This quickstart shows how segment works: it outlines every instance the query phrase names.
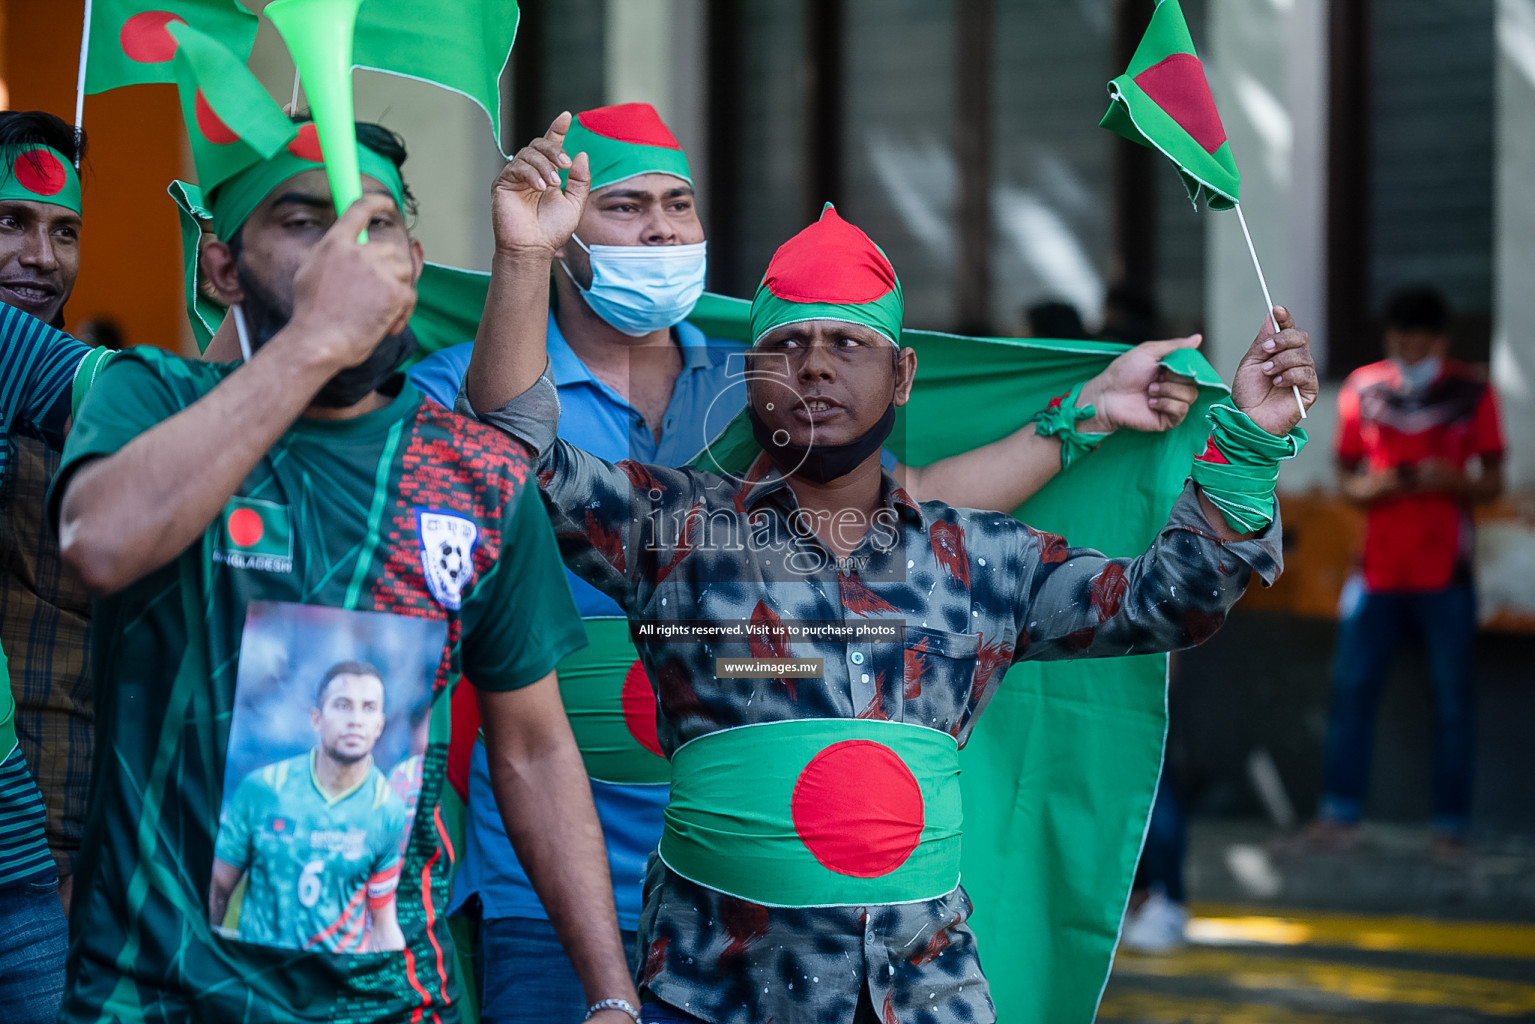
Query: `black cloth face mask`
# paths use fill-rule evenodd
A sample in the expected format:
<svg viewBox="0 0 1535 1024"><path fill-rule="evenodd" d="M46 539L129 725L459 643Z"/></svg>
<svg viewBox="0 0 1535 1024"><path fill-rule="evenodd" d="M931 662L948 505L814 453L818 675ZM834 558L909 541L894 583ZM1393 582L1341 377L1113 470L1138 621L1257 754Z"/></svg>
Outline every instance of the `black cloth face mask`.
<svg viewBox="0 0 1535 1024"><path fill-rule="evenodd" d="M359 365L342 370L330 379L315 396L312 404L326 408L346 408L356 404L384 385L417 348L417 342L413 332L408 326L404 331L384 337L365 361Z"/></svg>
<svg viewBox="0 0 1535 1024"><path fill-rule="evenodd" d="M325 408L345 408L357 404L390 379L417 348L416 336L408 326L402 332L385 336L362 363L339 372L322 387L313 400L313 404ZM252 353L258 350L289 322L292 311L266 289L241 263L237 262L236 271L247 301L241 304L246 319Z"/></svg>
<svg viewBox="0 0 1535 1024"><path fill-rule="evenodd" d="M776 467L786 474L800 477L815 484L825 484L850 473L881 448L893 430L896 405L892 402L878 421L868 430L851 441L835 445L814 444L807 446L776 443L769 428L758 416L754 407L748 405L748 414L754 438Z"/></svg>

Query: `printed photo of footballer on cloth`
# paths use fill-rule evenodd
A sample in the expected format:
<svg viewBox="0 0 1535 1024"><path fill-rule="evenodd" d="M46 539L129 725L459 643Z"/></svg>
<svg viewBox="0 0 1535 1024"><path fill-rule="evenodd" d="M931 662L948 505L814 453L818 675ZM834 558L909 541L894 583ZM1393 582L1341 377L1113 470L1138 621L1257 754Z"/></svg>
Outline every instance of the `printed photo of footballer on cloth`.
<svg viewBox="0 0 1535 1024"><path fill-rule="evenodd" d="M354 953L402 949L405 941L396 916L395 894L414 813L428 731L432 683L444 642L445 622L278 602L252 602L244 628L219 827L208 904L210 923L226 937L269 946Z"/></svg>

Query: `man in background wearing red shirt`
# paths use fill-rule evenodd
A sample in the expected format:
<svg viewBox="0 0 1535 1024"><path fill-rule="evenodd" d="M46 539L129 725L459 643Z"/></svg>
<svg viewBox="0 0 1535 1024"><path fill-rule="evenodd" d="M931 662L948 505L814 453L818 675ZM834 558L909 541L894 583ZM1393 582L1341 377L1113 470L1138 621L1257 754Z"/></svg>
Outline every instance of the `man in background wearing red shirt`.
<svg viewBox="0 0 1535 1024"><path fill-rule="evenodd" d="M1310 837L1326 848L1348 847L1354 841L1368 782L1374 713L1383 682L1399 647L1412 635L1421 637L1427 648L1437 703L1434 796L1436 849L1447 850L1463 844L1468 826L1473 758L1473 648L1477 621L1472 580L1473 506L1493 500L1503 491L1503 439L1494 391L1477 369L1447 358L1449 308L1437 289L1416 286L1394 294L1384 310L1386 359L1355 370L1340 392L1336 450L1341 492L1368 510L1361 572L1345 586L1334 666L1333 701L1326 754L1326 784L1319 817Z"/></svg>

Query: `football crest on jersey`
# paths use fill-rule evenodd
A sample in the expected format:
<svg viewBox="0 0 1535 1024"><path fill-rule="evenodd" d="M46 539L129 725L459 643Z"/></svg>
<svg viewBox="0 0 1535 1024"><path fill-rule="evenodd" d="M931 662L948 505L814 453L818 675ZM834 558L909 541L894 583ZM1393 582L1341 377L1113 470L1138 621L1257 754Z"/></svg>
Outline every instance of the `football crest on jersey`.
<svg viewBox="0 0 1535 1024"><path fill-rule="evenodd" d="M416 508L415 515L422 563L428 588L435 599L446 608L456 611L460 608L464 589L473 575L473 552L478 536L478 525L471 519L450 513Z"/></svg>

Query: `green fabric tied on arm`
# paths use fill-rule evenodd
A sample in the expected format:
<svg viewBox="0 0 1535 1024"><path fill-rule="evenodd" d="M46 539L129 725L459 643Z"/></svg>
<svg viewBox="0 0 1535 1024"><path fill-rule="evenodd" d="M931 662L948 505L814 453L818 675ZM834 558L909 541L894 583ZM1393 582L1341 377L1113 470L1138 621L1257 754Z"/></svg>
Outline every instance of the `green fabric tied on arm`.
<svg viewBox="0 0 1535 1024"><path fill-rule="evenodd" d="M1076 423L1096 416L1096 408L1090 404L1081 407L1077 403L1084 383L1077 383L1065 397L1054 401L1034 415L1036 434L1041 437L1054 437L1061 441L1061 467L1063 471L1081 458L1097 449L1109 435L1105 433L1085 433L1077 431Z"/></svg>
<svg viewBox="0 0 1535 1024"><path fill-rule="evenodd" d="M1281 438L1261 429L1244 413L1229 405L1212 406L1208 414L1212 427L1209 447L1193 464L1192 477L1234 530L1242 532L1258 532L1273 522L1275 507L1275 490L1280 462L1295 457L1309 440L1304 430L1297 427Z"/></svg>
<svg viewBox="0 0 1535 1024"><path fill-rule="evenodd" d="M835 719L809 719L766 723L723 730L693 739L672 753L672 792L658 854L673 872L709 888L763 905L785 907L884 905L933 899L951 892L959 883L962 811L957 743L949 734L901 722Z"/></svg>

